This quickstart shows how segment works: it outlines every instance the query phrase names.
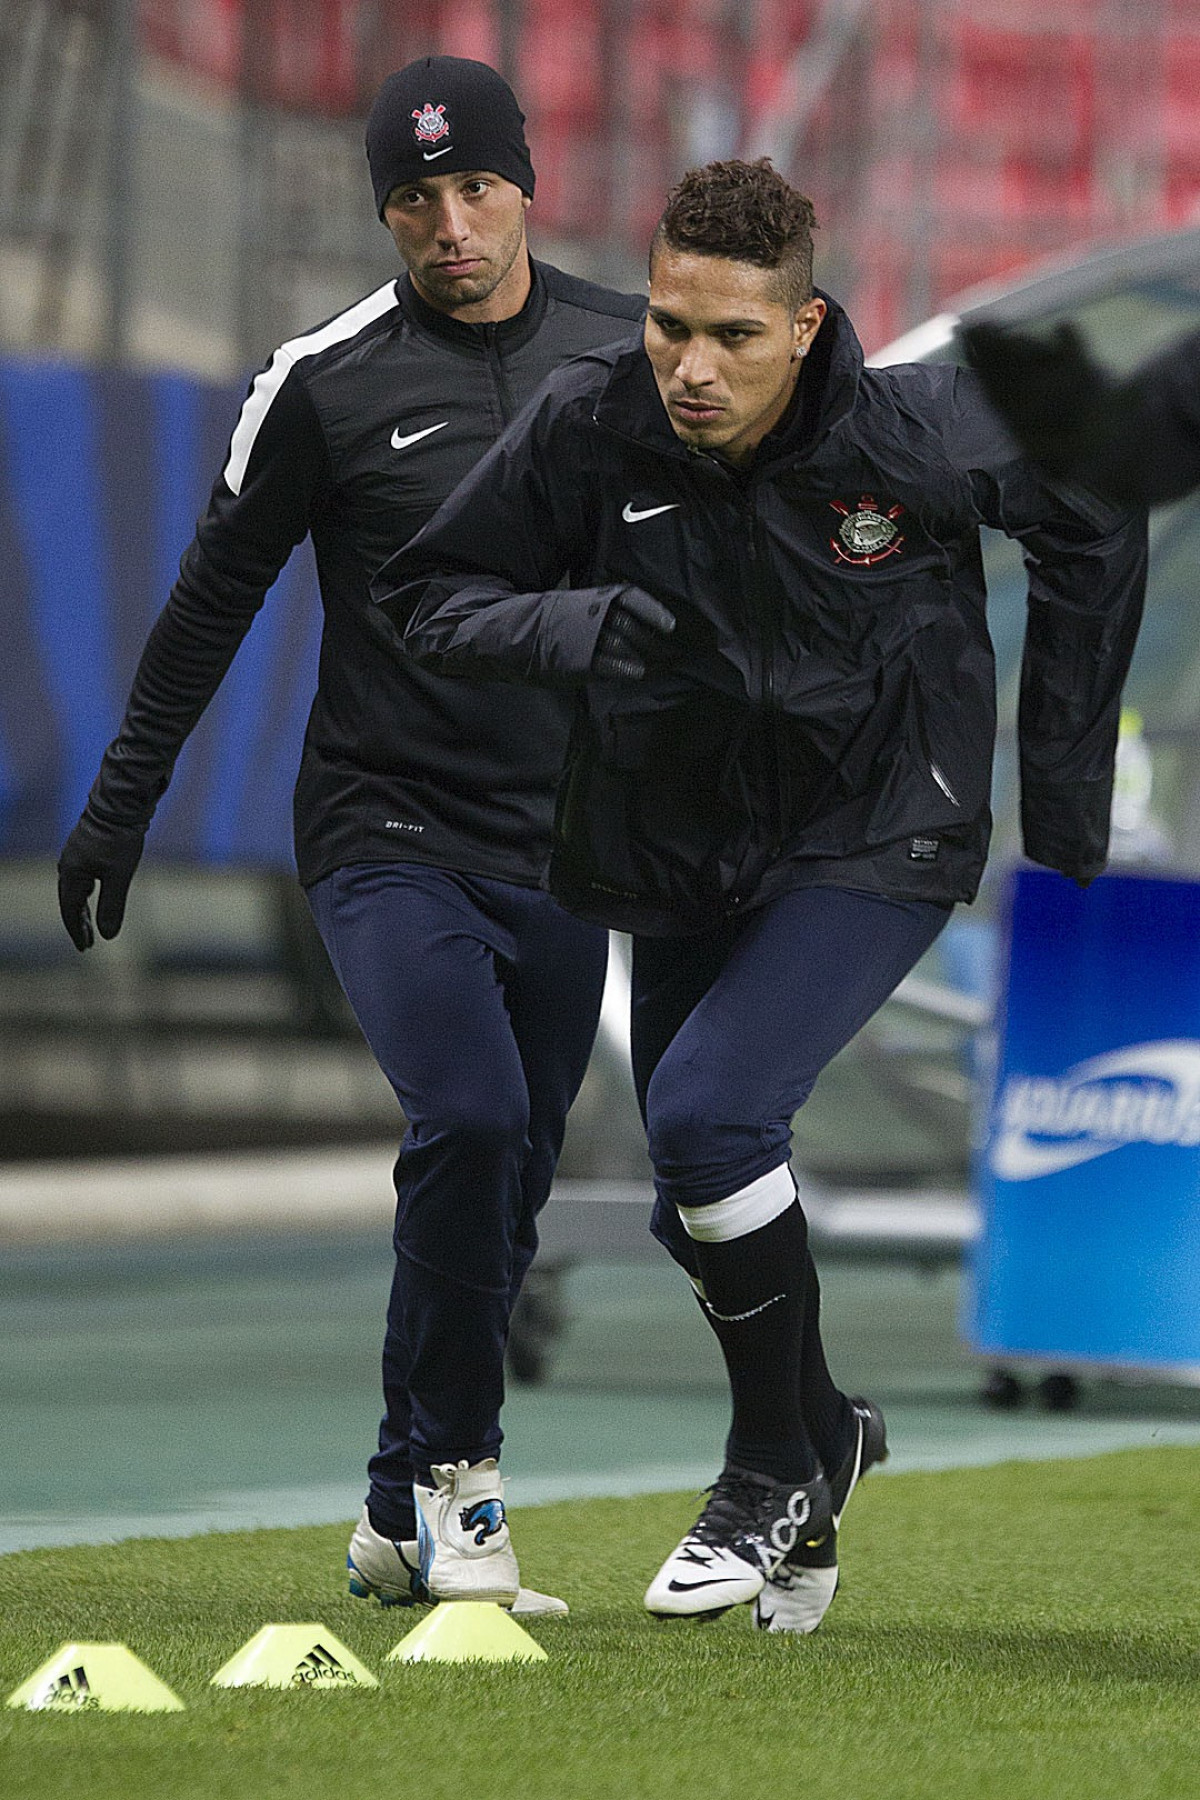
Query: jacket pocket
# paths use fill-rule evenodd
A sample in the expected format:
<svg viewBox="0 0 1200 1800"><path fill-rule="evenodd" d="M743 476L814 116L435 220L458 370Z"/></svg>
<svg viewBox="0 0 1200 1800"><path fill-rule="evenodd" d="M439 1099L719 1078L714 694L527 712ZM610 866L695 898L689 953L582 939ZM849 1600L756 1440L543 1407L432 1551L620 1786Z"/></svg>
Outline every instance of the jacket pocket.
<svg viewBox="0 0 1200 1800"><path fill-rule="evenodd" d="M720 868L731 840L745 829L745 820L730 794L726 770L732 707L710 691L693 691L667 704L608 710L578 723L559 796L557 834L560 850L577 878L585 877L623 897L650 900L686 916L712 906L720 888Z"/></svg>

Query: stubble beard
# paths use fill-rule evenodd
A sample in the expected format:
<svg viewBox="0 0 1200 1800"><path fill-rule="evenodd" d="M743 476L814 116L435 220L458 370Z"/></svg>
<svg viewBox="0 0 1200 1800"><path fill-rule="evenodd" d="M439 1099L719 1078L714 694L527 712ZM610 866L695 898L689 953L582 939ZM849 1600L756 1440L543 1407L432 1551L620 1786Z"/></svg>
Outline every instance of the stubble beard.
<svg viewBox="0 0 1200 1800"><path fill-rule="evenodd" d="M509 237L505 239L494 256L487 258L483 270L477 275L466 279L447 277L436 267L424 268L417 279L430 301L446 312L451 312L486 301L502 283L512 269L522 248L523 238L523 219L519 219Z"/></svg>

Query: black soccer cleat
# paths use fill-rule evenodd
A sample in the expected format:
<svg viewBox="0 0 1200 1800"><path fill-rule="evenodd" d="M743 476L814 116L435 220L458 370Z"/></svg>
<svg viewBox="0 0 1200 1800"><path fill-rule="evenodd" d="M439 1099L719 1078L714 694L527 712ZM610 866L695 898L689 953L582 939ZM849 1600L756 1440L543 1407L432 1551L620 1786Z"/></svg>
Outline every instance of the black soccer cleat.
<svg viewBox="0 0 1200 1800"><path fill-rule="evenodd" d="M827 1538L831 1529L831 1494L823 1471L804 1484L785 1482L729 1464L709 1491L710 1497L696 1524L669 1556L646 1591L644 1606L657 1616L714 1616L735 1605L754 1601L788 1554L805 1538Z"/></svg>

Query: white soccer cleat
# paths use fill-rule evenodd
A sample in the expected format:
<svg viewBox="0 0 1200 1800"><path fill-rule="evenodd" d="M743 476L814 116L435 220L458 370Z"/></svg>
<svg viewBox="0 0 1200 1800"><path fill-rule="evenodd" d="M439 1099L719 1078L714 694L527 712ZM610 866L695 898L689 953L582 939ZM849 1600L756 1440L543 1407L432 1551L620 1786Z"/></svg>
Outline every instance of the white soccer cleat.
<svg viewBox="0 0 1200 1800"><path fill-rule="evenodd" d="M775 1633L812 1634L821 1623L838 1589L838 1534L844 1511L859 1481L871 1468L888 1459L885 1419L877 1404L857 1397L851 1401L857 1430L850 1451L830 1480L832 1514L825 1534L806 1532L764 1586L756 1602L753 1619L756 1628Z"/></svg>
<svg viewBox="0 0 1200 1800"><path fill-rule="evenodd" d="M768 1632L810 1635L820 1625L836 1594L839 1581L839 1571L835 1561L830 1567L794 1567L784 1564L757 1597L753 1615L754 1627Z"/></svg>
<svg viewBox="0 0 1200 1800"><path fill-rule="evenodd" d="M800 1536L828 1531L830 1512L829 1487L822 1472L805 1484L787 1483L729 1464L715 1483L699 1520L666 1560L646 1591L644 1605L657 1616L714 1616L735 1605L755 1601Z"/></svg>
<svg viewBox="0 0 1200 1800"><path fill-rule="evenodd" d="M433 1466L431 1472L435 1485L430 1489L414 1483L413 1491L417 1509L420 1580L432 1601L468 1600L491 1601L510 1609L518 1599L520 1588L517 1560L511 1544L497 1461L492 1457L470 1466L464 1461Z"/></svg>
<svg viewBox="0 0 1200 1800"><path fill-rule="evenodd" d="M359 1598L377 1597L383 1606L410 1605L424 1597L421 1589L416 1541L393 1540L375 1531L370 1522L365 1504L351 1538L347 1556L350 1593Z"/></svg>
<svg viewBox="0 0 1200 1800"><path fill-rule="evenodd" d="M347 1559L350 1593L361 1598L377 1597L383 1606L431 1603L420 1579L418 1539L393 1540L374 1531L365 1506L351 1539ZM565 1600L521 1586L510 1610L515 1617L567 1617L569 1608Z"/></svg>
<svg viewBox="0 0 1200 1800"><path fill-rule="evenodd" d="M508 1610L516 1617L563 1617L569 1614L569 1604L560 1598L521 1586L516 1599Z"/></svg>

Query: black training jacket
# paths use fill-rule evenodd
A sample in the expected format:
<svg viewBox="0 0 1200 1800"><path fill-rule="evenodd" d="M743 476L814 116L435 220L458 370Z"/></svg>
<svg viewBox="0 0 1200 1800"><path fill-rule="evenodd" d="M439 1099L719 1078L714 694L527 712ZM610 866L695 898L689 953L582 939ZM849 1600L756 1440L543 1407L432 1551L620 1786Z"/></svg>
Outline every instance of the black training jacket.
<svg viewBox="0 0 1200 1800"><path fill-rule="evenodd" d="M144 827L169 780L179 749L211 699L268 590L296 545L311 531L325 613L318 689L309 720L295 800L295 845L300 877L307 885L347 862L411 859L536 886L549 853L554 792L567 739L569 705L562 695L445 681L381 645L369 603L369 575L420 527L490 446L551 370L582 352L625 335L645 304L535 263L532 292L520 315L493 325L463 325L426 306L405 275L319 327L282 345L255 379L241 410L222 473L139 664L125 717L92 789L89 806L106 823Z"/></svg>
<svg viewBox="0 0 1200 1800"><path fill-rule="evenodd" d="M867 369L846 315L831 302L789 413L744 473L684 446L672 431L639 340L608 348L560 371L419 536L382 571L373 590L413 656L440 673L578 686L587 674L608 606L629 586L649 592L678 615L662 661L642 683L584 682L559 804L551 887L574 910L614 926L654 934L699 928L800 885L823 882L942 902L974 897L987 852L996 700L978 527L986 522L1021 540L1029 571L1029 608L1020 703L1024 842L1032 858L1086 881L1104 866L1121 689L1139 624L1146 564L1145 523L1081 491L1052 491L1019 455L985 404L974 376L950 365Z"/></svg>

